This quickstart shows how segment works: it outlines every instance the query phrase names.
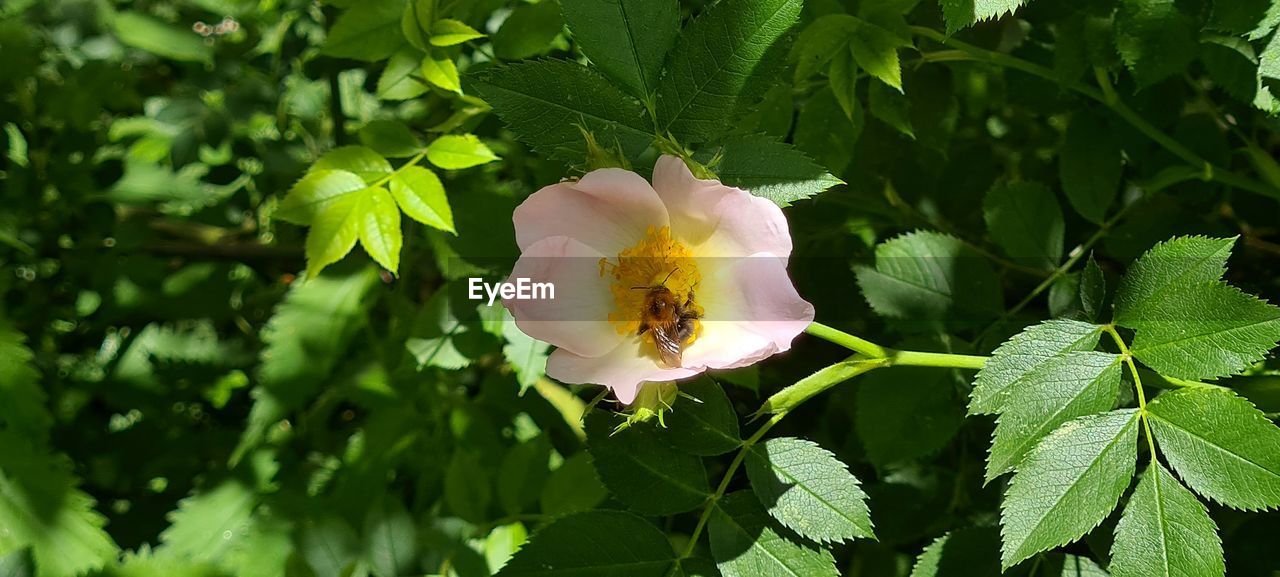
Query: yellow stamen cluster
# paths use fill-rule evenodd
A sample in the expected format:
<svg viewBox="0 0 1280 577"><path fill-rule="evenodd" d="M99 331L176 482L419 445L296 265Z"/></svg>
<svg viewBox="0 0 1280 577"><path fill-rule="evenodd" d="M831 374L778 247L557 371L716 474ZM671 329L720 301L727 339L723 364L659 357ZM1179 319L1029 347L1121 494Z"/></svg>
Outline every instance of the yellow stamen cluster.
<svg viewBox="0 0 1280 577"><path fill-rule="evenodd" d="M660 285L669 288L682 305L701 280L699 270L690 250L671 235L670 227L655 227L650 225L644 238L635 245L620 252L613 263L607 258L600 260L600 276L610 275L613 280L610 288L614 301L614 309L608 316L619 334L636 334L640 326L647 288ZM699 331L695 330L690 343ZM701 313L695 302L694 309Z"/></svg>

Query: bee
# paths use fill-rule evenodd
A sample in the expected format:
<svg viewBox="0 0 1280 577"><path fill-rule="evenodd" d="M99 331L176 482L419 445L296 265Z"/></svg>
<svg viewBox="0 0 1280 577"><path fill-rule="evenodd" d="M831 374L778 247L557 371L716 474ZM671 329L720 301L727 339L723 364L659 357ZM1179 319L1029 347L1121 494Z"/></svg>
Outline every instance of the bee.
<svg viewBox="0 0 1280 577"><path fill-rule="evenodd" d="M632 287L634 290L646 290L641 315L641 320L637 335L641 336L651 332L662 365L667 368L680 368L682 361L683 346L693 334L695 327L694 321L701 318L694 306L694 295L691 289L682 304L676 294L665 286L665 281L677 271L673 270L660 284L644 287Z"/></svg>

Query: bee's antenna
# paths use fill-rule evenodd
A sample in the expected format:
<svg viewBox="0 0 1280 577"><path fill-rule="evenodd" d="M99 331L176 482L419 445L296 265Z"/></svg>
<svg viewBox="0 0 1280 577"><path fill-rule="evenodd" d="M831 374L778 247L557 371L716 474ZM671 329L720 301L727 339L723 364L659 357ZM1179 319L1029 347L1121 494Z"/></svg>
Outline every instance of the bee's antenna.
<svg viewBox="0 0 1280 577"><path fill-rule="evenodd" d="M678 267L669 272L668 275L661 282L655 285L645 286L632 286L630 290L647 290L656 287L665 286L665 284L673 274L679 270Z"/></svg>

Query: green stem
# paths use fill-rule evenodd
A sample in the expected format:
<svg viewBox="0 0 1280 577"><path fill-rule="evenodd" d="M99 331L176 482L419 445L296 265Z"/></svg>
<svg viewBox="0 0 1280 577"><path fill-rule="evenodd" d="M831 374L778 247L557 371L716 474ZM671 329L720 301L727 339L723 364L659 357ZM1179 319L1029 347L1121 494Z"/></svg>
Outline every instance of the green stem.
<svg viewBox="0 0 1280 577"><path fill-rule="evenodd" d="M786 411L775 414L758 429L751 437L744 441L741 447L728 467L715 491L708 499L685 549L679 559L685 559L691 556L698 540L709 519L711 511L715 505L725 494L734 475L744 461L747 453L769 430L785 417Z"/></svg>
<svg viewBox="0 0 1280 577"><path fill-rule="evenodd" d="M393 178L407 168L412 166L416 166L427 154L427 149L424 149L400 166L396 168L390 173L374 182L370 187L378 187L387 183Z"/></svg>
<svg viewBox="0 0 1280 577"><path fill-rule="evenodd" d="M811 335L844 347L868 357L881 358L889 356L889 350L876 344L866 340L833 328L815 321L806 327L805 332Z"/></svg>
<svg viewBox="0 0 1280 577"><path fill-rule="evenodd" d="M1104 105L1114 113L1156 143L1184 161L1201 173L1203 179L1214 181L1271 198L1280 198L1280 189L1212 164L1153 125L1118 98L1105 71L1094 70L1100 87L1095 87L1076 81L1067 81L1050 69L1007 54L977 47L958 40L926 27L913 26L909 29L915 35L932 40L953 49L965 52L977 60L1021 71L1059 84Z"/></svg>
<svg viewBox="0 0 1280 577"><path fill-rule="evenodd" d="M977 370L984 366L989 357L983 356L946 353L941 353L910 351L896 351L888 360L890 366L910 366L967 369Z"/></svg>
<svg viewBox="0 0 1280 577"><path fill-rule="evenodd" d="M806 333L844 347L863 356L856 356L823 370L859 363L878 363L878 366L919 366L966 369L980 369L988 357L970 355L896 350L879 345L815 321L805 329ZM809 379L805 379L789 388L793 388Z"/></svg>
<svg viewBox="0 0 1280 577"><path fill-rule="evenodd" d="M1110 335L1118 348L1133 378L1135 391L1139 407L1139 414L1152 460L1156 458L1156 451L1154 439L1147 417L1145 394L1138 369L1133 360L1133 355L1113 324L1104 325L1104 330Z"/></svg>

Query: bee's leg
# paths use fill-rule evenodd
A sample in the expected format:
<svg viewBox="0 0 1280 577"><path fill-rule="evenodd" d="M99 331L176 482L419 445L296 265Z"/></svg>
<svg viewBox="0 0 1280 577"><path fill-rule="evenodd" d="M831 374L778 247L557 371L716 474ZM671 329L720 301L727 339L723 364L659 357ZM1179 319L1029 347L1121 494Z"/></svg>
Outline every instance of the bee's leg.
<svg viewBox="0 0 1280 577"><path fill-rule="evenodd" d="M639 335L644 335L651 327L645 322L641 322L636 334Z"/></svg>

